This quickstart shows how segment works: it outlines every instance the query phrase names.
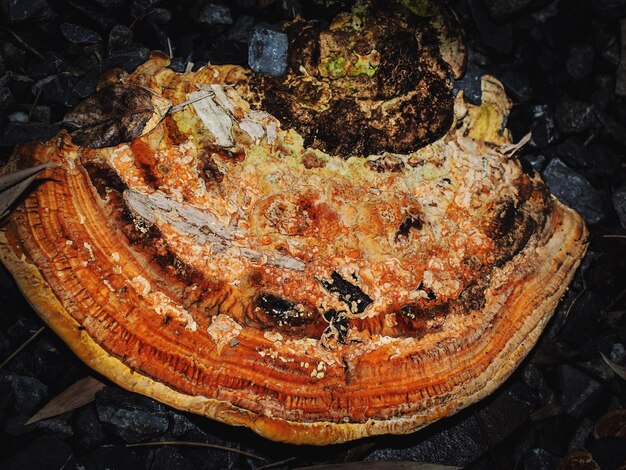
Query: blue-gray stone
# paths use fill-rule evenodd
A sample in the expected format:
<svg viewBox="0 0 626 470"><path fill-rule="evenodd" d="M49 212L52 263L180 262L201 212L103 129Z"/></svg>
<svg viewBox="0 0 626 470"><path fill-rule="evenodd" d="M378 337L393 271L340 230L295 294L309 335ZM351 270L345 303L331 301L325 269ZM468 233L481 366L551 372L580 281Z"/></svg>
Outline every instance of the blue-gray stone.
<svg viewBox="0 0 626 470"><path fill-rule="evenodd" d="M14 23L25 21L25 20L46 18L50 16L52 12L46 0L6 0L3 4L8 21Z"/></svg>
<svg viewBox="0 0 626 470"><path fill-rule="evenodd" d="M7 384L11 392L12 406L15 412L25 415L33 414L46 398L48 390L46 386L38 380L34 378L22 376L11 372L0 371L0 383Z"/></svg>
<svg viewBox="0 0 626 470"><path fill-rule="evenodd" d="M248 63L250 67L254 72L267 74L273 76L281 76L286 72L288 55L288 38L286 34L264 27L256 27L251 36L248 51Z"/></svg>
<svg viewBox="0 0 626 470"><path fill-rule="evenodd" d="M230 9L224 5L209 3L202 7L196 20L199 23L212 26L219 25L228 25L233 24L233 20Z"/></svg>
<svg viewBox="0 0 626 470"><path fill-rule="evenodd" d="M60 25L60 30L65 39L74 44L83 45L96 44L102 41L101 36L97 32L79 25L70 23L64 23Z"/></svg>
<svg viewBox="0 0 626 470"><path fill-rule="evenodd" d="M543 178L551 192L567 205L578 211L587 223L594 224L599 222L605 217L601 192L594 188L588 180L582 175L571 169L563 162L559 159L555 157L548 165L542 174Z"/></svg>
<svg viewBox="0 0 626 470"><path fill-rule="evenodd" d="M559 367L559 372L561 384L561 405L564 412L569 415L575 418L579 418L583 416L592 408L594 404L600 397L602 390L601 384L586 374L571 366L566 364Z"/></svg>
<svg viewBox="0 0 626 470"><path fill-rule="evenodd" d="M576 80L580 80L588 76L592 71L595 52L591 45L577 45L571 47L568 52L568 55L566 63L566 68L569 76Z"/></svg>
<svg viewBox="0 0 626 470"><path fill-rule="evenodd" d="M581 133L593 127L596 122L596 110L592 104L564 97L559 103L556 110L556 119L559 130L564 133Z"/></svg>

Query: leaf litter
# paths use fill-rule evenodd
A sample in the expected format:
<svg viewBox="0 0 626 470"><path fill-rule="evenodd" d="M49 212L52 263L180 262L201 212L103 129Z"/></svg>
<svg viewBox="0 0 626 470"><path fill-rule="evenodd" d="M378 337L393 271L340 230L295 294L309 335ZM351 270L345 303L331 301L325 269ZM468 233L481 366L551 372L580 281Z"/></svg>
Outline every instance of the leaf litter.
<svg viewBox="0 0 626 470"><path fill-rule="evenodd" d="M83 147L94 148L110 147L137 139L154 129L166 115L179 111L189 104L207 98L210 94L201 94L188 101L173 106L171 101L145 87L118 83L103 88L93 95L86 98L65 115L62 124L69 132L74 143Z"/></svg>

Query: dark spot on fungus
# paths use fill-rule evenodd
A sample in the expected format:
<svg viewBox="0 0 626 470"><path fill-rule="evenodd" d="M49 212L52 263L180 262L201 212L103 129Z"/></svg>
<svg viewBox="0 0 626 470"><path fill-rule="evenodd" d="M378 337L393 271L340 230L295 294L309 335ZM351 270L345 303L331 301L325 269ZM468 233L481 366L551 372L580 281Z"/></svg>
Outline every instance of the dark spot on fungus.
<svg viewBox="0 0 626 470"><path fill-rule="evenodd" d="M362 313L372 303L372 299L357 286L344 279L340 274L335 271L332 273L331 278L332 282L326 281L324 280L320 281L322 286L331 293L337 294L340 300L346 304L351 312L356 313Z"/></svg>

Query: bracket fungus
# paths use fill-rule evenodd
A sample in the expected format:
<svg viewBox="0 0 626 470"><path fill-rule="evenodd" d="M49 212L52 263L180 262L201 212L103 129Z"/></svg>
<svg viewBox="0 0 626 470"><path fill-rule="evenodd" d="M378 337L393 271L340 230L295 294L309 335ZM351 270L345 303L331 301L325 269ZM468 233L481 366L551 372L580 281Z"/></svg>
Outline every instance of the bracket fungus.
<svg viewBox="0 0 626 470"><path fill-rule="evenodd" d="M122 120L148 126L149 133L110 132L133 140L102 148L78 145L65 130L47 142L19 146L4 172L47 164L42 181L4 221L0 233L0 256L35 310L84 362L119 385L176 407L234 425L243 425L272 440L321 445L385 433L408 433L455 412L491 393L507 378L534 345L570 281L586 247L586 230L580 216L550 195L538 175L526 174L509 153L511 142L503 127L510 105L498 80L483 77L483 104L474 107L453 94L450 77L463 63L460 36L434 28L445 23L433 16L423 17L414 2L372 2L338 16L329 27L303 21L288 28L293 52L288 73L282 79L257 76L240 66L207 66L181 75L167 68L168 59L158 52L131 74L101 85L139 87L150 91L149 100L161 103L156 121L148 116ZM196 101L171 114L163 109L189 100Z"/></svg>

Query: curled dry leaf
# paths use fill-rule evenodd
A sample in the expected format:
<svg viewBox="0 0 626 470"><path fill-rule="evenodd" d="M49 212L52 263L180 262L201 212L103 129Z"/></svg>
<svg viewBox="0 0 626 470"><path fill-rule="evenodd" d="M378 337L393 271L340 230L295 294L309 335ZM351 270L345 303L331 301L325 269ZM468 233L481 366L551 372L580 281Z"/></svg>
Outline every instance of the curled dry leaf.
<svg viewBox="0 0 626 470"><path fill-rule="evenodd" d="M22 195L35 179L40 172L51 165L50 163L46 163L30 168L0 176L0 219L4 218L8 213L9 207Z"/></svg>
<svg viewBox="0 0 626 470"><path fill-rule="evenodd" d="M103 383L92 377L87 377L78 381L56 396L32 417L26 423L26 425L32 424L44 419L50 418L78 408L89 403L95 399L95 394L104 387Z"/></svg>
<svg viewBox="0 0 626 470"><path fill-rule="evenodd" d="M171 108L171 102L167 99L142 86L133 86L121 84L116 84L104 88L84 100L65 116L63 123L70 133L74 143L84 147L97 148L110 147L139 138L154 129Z"/></svg>

